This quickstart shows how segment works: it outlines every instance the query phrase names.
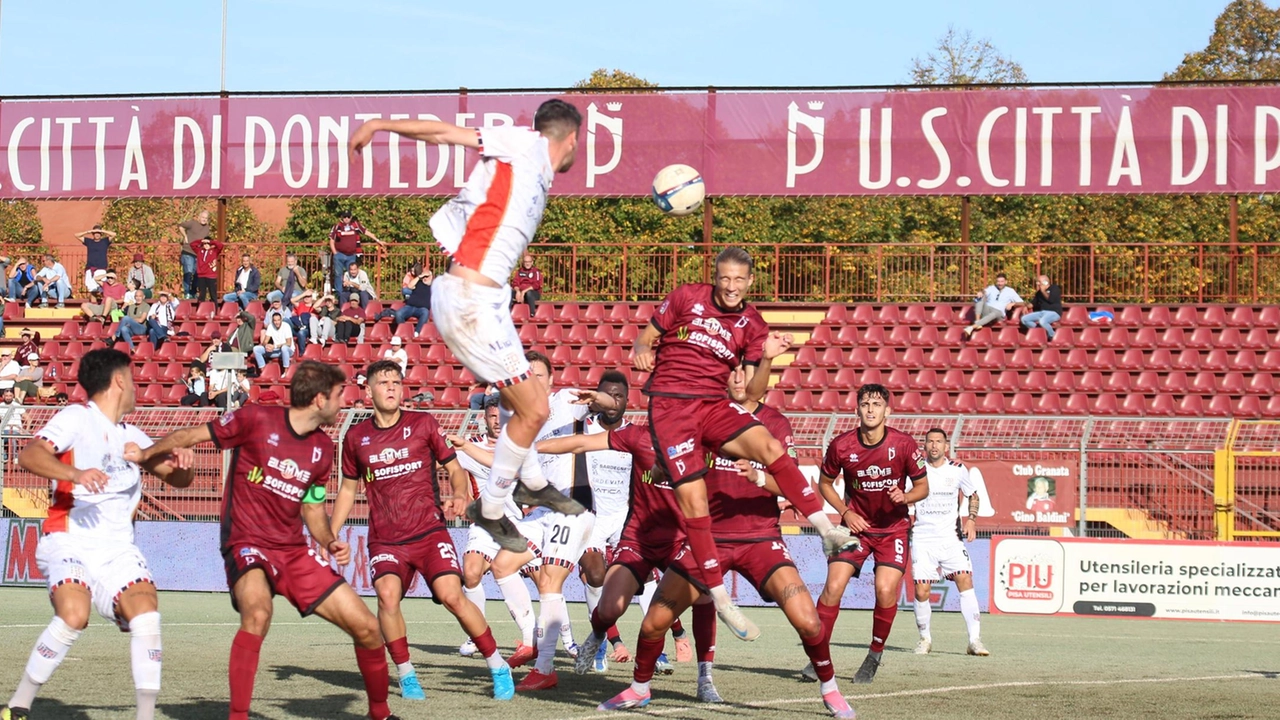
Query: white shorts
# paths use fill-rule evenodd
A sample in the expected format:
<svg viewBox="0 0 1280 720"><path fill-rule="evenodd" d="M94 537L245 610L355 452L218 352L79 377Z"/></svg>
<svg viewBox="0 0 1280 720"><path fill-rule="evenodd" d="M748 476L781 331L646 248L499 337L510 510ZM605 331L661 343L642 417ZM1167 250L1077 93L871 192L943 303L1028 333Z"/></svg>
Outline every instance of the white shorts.
<svg viewBox="0 0 1280 720"><path fill-rule="evenodd" d="M524 355L524 350L510 312L511 291L509 287L494 288L473 283L446 273L435 278L431 298L431 316L447 345L461 363L480 380L503 387L523 381L529 377L529 364Z"/></svg>
<svg viewBox="0 0 1280 720"><path fill-rule="evenodd" d="M608 556L606 551L617 547L627 520L628 514L624 512L597 516L588 539L583 552L594 551Z"/></svg>
<svg viewBox="0 0 1280 720"><path fill-rule="evenodd" d="M537 526L541 534L540 548L543 565L552 564L573 569L579 559L595 524L595 516L591 511L572 516L553 512L545 508L537 508L519 524Z"/></svg>
<svg viewBox="0 0 1280 720"><path fill-rule="evenodd" d="M937 582L943 578L948 578L957 573L972 573L972 563L962 542L957 537L953 537L913 539L911 544L912 570L915 581Z"/></svg>
<svg viewBox="0 0 1280 720"><path fill-rule="evenodd" d="M59 532L40 537L36 554L37 566L47 579L50 593L67 582L79 584L89 589L94 607L102 617L113 622L123 631L127 630L127 623L117 615L116 604L121 594L132 585L144 582L155 585L145 559L139 549L131 543L110 543L98 538L82 538Z"/></svg>
<svg viewBox="0 0 1280 720"><path fill-rule="evenodd" d="M489 533L478 526L472 525L469 530L465 553L476 553L481 555L491 564L500 549L497 543ZM539 545L542 536L541 525L512 521L516 528L526 538L530 545L530 549L534 554L534 559L525 565L523 569L535 569L540 566L541 552Z"/></svg>

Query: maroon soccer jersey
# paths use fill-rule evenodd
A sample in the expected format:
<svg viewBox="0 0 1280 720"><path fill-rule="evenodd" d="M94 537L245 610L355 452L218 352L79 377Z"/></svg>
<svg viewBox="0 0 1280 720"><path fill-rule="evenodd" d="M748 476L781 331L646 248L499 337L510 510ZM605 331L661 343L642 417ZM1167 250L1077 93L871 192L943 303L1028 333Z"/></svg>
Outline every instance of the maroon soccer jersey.
<svg viewBox="0 0 1280 720"><path fill-rule="evenodd" d="M712 284L689 284L678 287L659 306L651 320L652 325L661 332L653 373L645 388L647 394L680 397L723 397L731 369L741 365L758 365L762 358L764 341L768 335L768 326L754 308L745 303L737 310L725 310L715 303Z"/></svg>
<svg viewBox="0 0 1280 720"><path fill-rule="evenodd" d="M230 474L225 487L221 521L221 539L223 552L238 543L271 547L306 547L300 510L302 499L312 486L326 486L333 464L333 442L323 430L317 429L305 435L298 435L289 424L287 408L249 404L209 423L213 442L219 449L233 449Z"/></svg>
<svg viewBox="0 0 1280 720"><path fill-rule="evenodd" d="M713 534L717 542L741 542L775 538L780 534L778 497L739 475L734 461L720 455L708 456L709 471L705 477ZM783 444L788 454L794 457L795 451L791 425L783 415L772 407L760 405L753 414L769 432ZM763 467L753 462L758 471L763 472Z"/></svg>
<svg viewBox="0 0 1280 720"><path fill-rule="evenodd" d="M926 463L917 443L910 435L886 426L885 435L879 443L870 447L863 445L857 430L846 432L834 438L828 446L821 468L822 475L833 478L843 475L849 507L866 520L872 530L885 531L908 525L908 506L892 503L887 493L892 486L906 491L905 479L909 478L914 482L926 477Z"/></svg>
<svg viewBox="0 0 1280 720"><path fill-rule="evenodd" d="M671 544L683 534L681 528L681 515L673 488L659 469L655 475L655 459L651 436L648 425L630 424L609 432L609 449L631 454L633 458L631 474L631 506L626 525L644 529L639 539L647 545Z"/></svg>
<svg viewBox="0 0 1280 720"><path fill-rule="evenodd" d="M455 459L456 453L447 442L443 431L433 416L427 413L405 411L395 425L388 428L377 428L372 417L353 426L346 435L343 444L342 477L361 480L369 502L369 543L401 544L413 542L444 526L436 474L436 463L443 465Z"/></svg>
<svg viewBox="0 0 1280 720"><path fill-rule="evenodd" d="M350 255L359 253L361 249L361 240L365 230L359 221L353 219L349 222L339 222L332 229L329 236L333 241L336 251L340 253Z"/></svg>

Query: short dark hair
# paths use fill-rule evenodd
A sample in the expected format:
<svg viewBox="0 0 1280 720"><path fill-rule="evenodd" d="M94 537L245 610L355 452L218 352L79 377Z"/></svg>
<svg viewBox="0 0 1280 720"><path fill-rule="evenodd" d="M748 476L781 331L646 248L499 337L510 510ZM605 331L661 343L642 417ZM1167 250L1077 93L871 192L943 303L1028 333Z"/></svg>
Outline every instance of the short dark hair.
<svg viewBox="0 0 1280 720"><path fill-rule="evenodd" d="M726 247L717 255L715 263L717 267L722 263L729 262L740 265L746 266L750 272L754 272L754 263L751 255L744 249L737 247Z"/></svg>
<svg viewBox="0 0 1280 720"><path fill-rule="evenodd" d="M493 393L484 396L483 406L485 410L499 406L501 399L499 394Z"/></svg>
<svg viewBox="0 0 1280 720"><path fill-rule="evenodd" d="M944 438L949 443L950 434L942 428L934 427L929 429L926 433L926 439L933 434L941 434Z"/></svg>
<svg viewBox="0 0 1280 720"><path fill-rule="evenodd" d="M290 383L290 406L296 408L304 408L310 406L318 395L331 393L334 387L343 384L347 379L345 373L337 367L312 360L305 360L299 364Z"/></svg>
<svg viewBox="0 0 1280 720"><path fill-rule="evenodd" d="M891 401L891 395L888 389L884 385L873 383L863 385L858 388L856 398L859 405L866 397L879 397L883 399L887 406Z"/></svg>
<svg viewBox="0 0 1280 720"><path fill-rule="evenodd" d="M380 359L367 366L365 373L367 382L372 382L375 375L379 373L393 371L403 379L404 375L403 371L399 363L393 360L387 359Z"/></svg>
<svg viewBox="0 0 1280 720"><path fill-rule="evenodd" d="M581 126L582 120L581 114L575 106L563 100L557 98L543 102L536 111L534 119L534 128L537 132L557 140L577 133Z"/></svg>
<svg viewBox="0 0 1280 720"><path fill-rule="evenodd" d="M272 314L272 318L279 318L283 319L282 317L282 313L278 312L273 312Z"/></svg>
<svg viewBox="0 0 1280 720"><path fill-rule="evenodd" d="M549 374L554 373L554 368L549 357L542 353L535 350L530 350L525 353L526 360L530 363L538 362L543 364Z"/></svg>
<svg viewBox="0 0 1280 720"><path fill-rule="evenodd" d="M352 212L348 209L343 209L338 212L338 217L353 217Z"/></svg>
<svg viewBox="0 0 1280 720"><path fill-rule="evenodd" d="M1004 273L997 273L995 276L996 279L1000 279L1002 278L1007 280L1008 279L1006 274Z"/></svg>
<svg viewBox="0 0 1280 720"><path fill-rule="evenodd" d="M81 358L78 373L78 383L90 399L107 389L116 373L122 371L130 372L132 362L130 356L113 348L104 348L88 352Z"/></svg>
<svg viewBox="0 0 1280 720"><path fill-rule="evenodd" d="M621 372L617 370L608 370L602 374L598 384L610 383L622 385L624 388L629 389L629 382L626 376Z"/></svg>

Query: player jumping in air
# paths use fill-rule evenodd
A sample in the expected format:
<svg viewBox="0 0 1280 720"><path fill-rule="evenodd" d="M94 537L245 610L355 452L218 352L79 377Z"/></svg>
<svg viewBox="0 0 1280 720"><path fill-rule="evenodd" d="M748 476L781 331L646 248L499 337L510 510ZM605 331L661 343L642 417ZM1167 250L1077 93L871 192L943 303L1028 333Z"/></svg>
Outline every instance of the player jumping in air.
<svg viewBox="0 0 1280 720"><path fill-rule="evenodd" d="M980 639L980 608L973 585L972 564L964 545L957 533L959 512L958 495L963 494L968 500L967 516L963 523L963 531L968 542L975 540L979 502L978 487L967 468L963 464L949 459L949 437L943 429L934 428L927 431L925 447L929 495L915 503L915 520L911 534L912 573L915 581L914 613L921 638L915 649L916 654L927 654L932 650L930 597L932 584L944 577L954 582L959 593L960 608L968 631L969 640L967 651L968 655L985 656L990 655Z"/></svg>
<svg viewBox="0 0 1280 720"><path fill-rule="evenodd" d="M555 173L568 172L574 161L582 115L572 104L554 98L541 104L534 116L533 129L510 127L467 128L429 120L370 120L350 137L350 150L358 153L370 143L377 132L385 131L433 144L467 147L479 150L481 158L459 195L444 205L429 221L435 238L451 262L448 271L433 284L431 315L449 349L476 377L499 386L503 404L514 413L498 438L494 451L493 480L482 488L481 497L467 509L468 518L492 534L502 547L514 553L524 553L527 543L505 513L505 501L514 489L517 503L548 507L565 516L585 512L583 506L547 484L532 444L551 413L545 388L526 383L530 369L510 313L511 290L507 282L539 226Z"/></svg>
<svg viewBox="0 0 1280 720"><path fill-rule="evenodd" d="M135 408L131 357L112 348L89 351L80 361L78 382L90 400L84 405L71 405L59 411L17 457L21 467L52 482L52 501L36 551L37 567L47 579L55 616L37 640L15 693L0 714L4 720L28 719L35 695L57 669L88 624L91 607L130 635L130 652L139 720L153 720L160 688L162 651L157 592L146 562L134 541L133 516L142 496L140 467L176 488L191 484L193 453L189 449L156 454L142 463L135 462L139 448L150 446L152 441L136 427L121 420Z"/></svg>
<svg viewBox="0 0 1280 720"><path fill-rule="evenodd" d="M731 369L741 367L745 369L746 397L758 401L766 392L771 361L790 347L790 336L770 331L758 312L746 302L746 294L754 279L751 255L739 248L727 248L716 257L713 284L691 284L678 287L658 307L649 326L641 333L634 346L634 368L653 373L644 390L649 397L649 419L657 460L674 485L690 547L701 577L714 601L718 614L738 639L754 640L760 632L732 601L724 586L712 536L704 476L708 470L702 448L760 463L774 477L785 496L822 535L825 552L831 556L858 544L845 528L834 526L823 510L823 503L783 447L747 410L724 395Z"/></svg>
<svg viewBox="0 0 1280 720"><path fill-rule="evenodd" d="M349 428L343 441L342 482L330 523L335 537L354 506L357 487L362 485L369 500L369 526L368 547L370 570L378 597L378 617L387 648L398 669L403 698L426 699L410 660L401 602L416 572L426 580L435 599L454 615L486 661L492 677L494 699L508 700L515 696L512 677L482 613L464 597L456 548L445 524L436 477L437 464L447 471L453 492L447 508L449 516L461 517L466 505L468 479L437 421L428 413L402 411L403 377L398 362L380 359L366 369L366 389L374 410L373 416Z"/></svg>
<svg viewBox="0 0 1280 720"><path fill-rule="evenodd" d="M304 617L314 613L342 629L354 639L356 658L368 699L371 720L392 720L388 699L389 670L378 620L347 582L328 564L331 557L343 566L350 561L350 546L334 537L325 508L325 485L333 468L334 444L322 427L335 424L342 406L341 395L346 378L342 370L314 361L301 362L290 383L290 408L278 408L249 404L210 423L176 430L143 452L143 462L177 448L185 448L212 441L219 449L234 450L223 498L221 545L232 602L242 621L232 645L229 666L230 720L247 720L262 644L273 617L273 596L282 594ZM304 525L318 549L311 549L302 531Z"/></svg>

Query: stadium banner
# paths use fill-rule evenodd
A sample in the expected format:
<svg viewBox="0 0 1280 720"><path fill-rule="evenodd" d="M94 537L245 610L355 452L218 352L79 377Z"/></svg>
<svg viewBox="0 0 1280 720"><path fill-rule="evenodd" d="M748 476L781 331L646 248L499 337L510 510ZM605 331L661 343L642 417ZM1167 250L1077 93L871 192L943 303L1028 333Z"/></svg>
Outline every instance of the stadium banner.
<svg viewBox="0 0 1280 720"><path fill-rule="evenodd" d="M991 604L992 613L1010 613L1280 622L1280 546L1267 543L1235 543L996 536L992 541Z"/></svg>
<svg viewBox="0 0 1280 720"><path fill-rule="evenodd" d="M676 162L700 169L711 195L980 195L1140 193L1268 193L1280 191L1280 86L1216 86L1041 89L719 92L565 94L584 117L575 167L555 181L555 195L645 196L658 169ZM416 94L410 95L252 96L61 100L8 100L0 103L0 199L374 195L448 195L460 187L476 154L382 134L363 156L349 158L346 140L366 119L432 118L467 126L530 125L535 108L550 95L505 93Z"/></svg>
<svg viewBox="0 0 1280 720"><path fill-rule="evenodd" d="M174 522L137 522L136 539L160 590L219 592L227 591L224 565L218 552L220 527L218 523ZM41 520L0 519L0 530L4 530L4 574L0 586L45 586L45 580L36 566L35 557ZM826 564L819 537L812 535L787 535L785 539L802 578L816 599L826 580ZM362 595L375 595L369 572L369 555L367 547L367 526L346 526L339 537L351 545L352 561L340 570L349 583ZM989 568L989 543L980 541L967 545L974 567L974 581L982 609L986 609ZM870 581L873 562L867 562L861 579L851 583L844 597L843 607L853 609L871 609L874 602L874 591ZM733 572L726 575L726 585L741 605L758 606L766 604L757 592ZM959 610L958 594L947 582L934 586L934 606L940 610ZM578 602L585 601L582 585L575 572L565 583L566 600ZM416 577L408 590L407 596L419 598L430 597L429 589L420 577ZM465 551L468 529L451 527L450 532L460 556ZM490 574L486 574L483 583L488 599L500 601L501 595Z"/></svg>
<svg viewBox="0 0 1280 720"><path fill-rule="evenodd" d="M1030 527L1074 526L1079 478L1079 463L1075 460L1055 460L1048 461L965 460L971 473L977 473L985 485L992 511L979 512L978 527L1008 527L1015 525Z"/></svg>

